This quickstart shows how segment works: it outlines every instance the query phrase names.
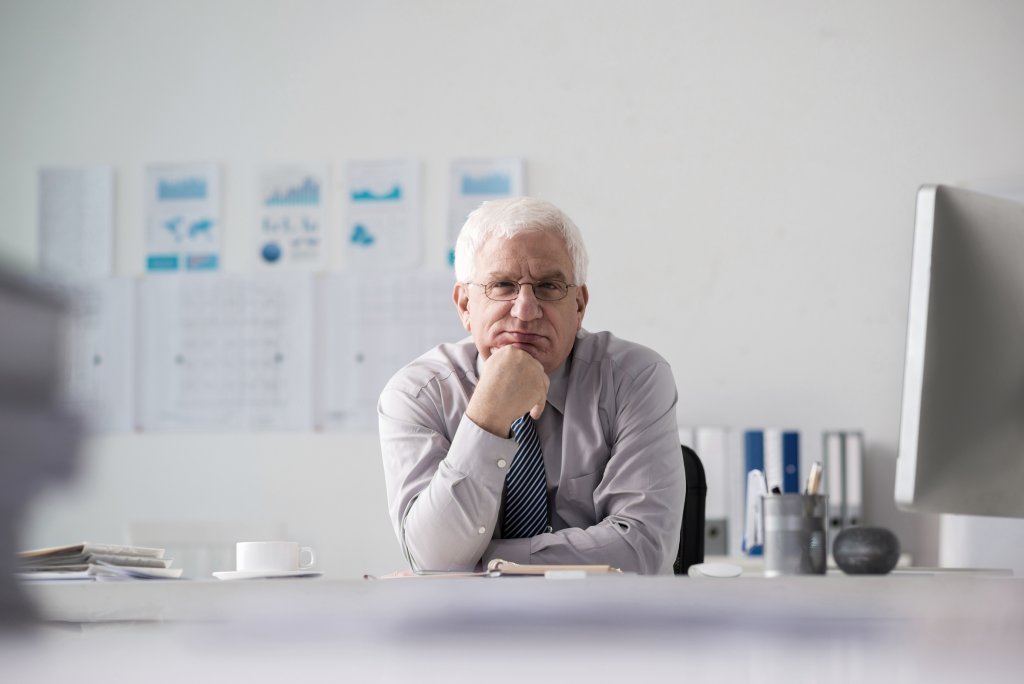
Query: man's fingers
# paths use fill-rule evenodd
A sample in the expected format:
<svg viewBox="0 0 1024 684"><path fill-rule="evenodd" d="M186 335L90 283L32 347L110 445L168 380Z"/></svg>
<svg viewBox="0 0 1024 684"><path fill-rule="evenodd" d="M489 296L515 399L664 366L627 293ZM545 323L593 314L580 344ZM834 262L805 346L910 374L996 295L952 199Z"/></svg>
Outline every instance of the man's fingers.
<svg viewBox="0 0 1024 684"><path fill-rule="evenodd" d="M543 401L533 406L530 410L531 417L535 420L539 420L544 410L547 401Z"/></svg>

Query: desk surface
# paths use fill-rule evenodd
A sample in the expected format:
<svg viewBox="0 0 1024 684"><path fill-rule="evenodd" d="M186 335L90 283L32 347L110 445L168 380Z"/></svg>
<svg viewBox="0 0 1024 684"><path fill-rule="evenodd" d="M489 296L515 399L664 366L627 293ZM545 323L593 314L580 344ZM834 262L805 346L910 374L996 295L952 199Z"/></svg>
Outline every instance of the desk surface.
<svg viewBox="0 0 1024 684"><path fill-rule="evenodd" d="M560 681L658 679L776 681L963 681L984 672L987 681L1017 681L1024 665L1024 580L1015 578L940 576L741 578L723 580L664 577L608 576L574 580L527 578L390 580L386 581L292 580L101 583L31 586L31 591L47 620L108 623L88 629L46 627L30 642L0 641L0 661L11 664L20 681L89 681L90 672L103 673L108 660L121 668L139 668L149 682L237 680L242 672L250 683L267 681L352 676L345 681L538 681L537 673L556 673Z"/></svg>

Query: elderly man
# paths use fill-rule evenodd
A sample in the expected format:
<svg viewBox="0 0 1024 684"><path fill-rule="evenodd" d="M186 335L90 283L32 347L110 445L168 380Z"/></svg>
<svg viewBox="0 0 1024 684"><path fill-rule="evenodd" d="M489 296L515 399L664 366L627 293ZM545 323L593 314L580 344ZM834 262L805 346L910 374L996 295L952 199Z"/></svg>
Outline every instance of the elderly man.
<svg viewBox="0 0 1024 684"><path fill-rule="evenodd" d="M495 558L522 563L601 563L640 573L670 573L678 547L685 486L675 415L677 394L670 367L656 352L606 333L587 333L581 326L590 295L586 283L587 255L576 225L556 206L532 197L486 202L468 217L456 244L454 304L470 338L433 349L398 372L387 384L378 403L380 435L390 513L403 551L414 570L473 570Z"/></svg>

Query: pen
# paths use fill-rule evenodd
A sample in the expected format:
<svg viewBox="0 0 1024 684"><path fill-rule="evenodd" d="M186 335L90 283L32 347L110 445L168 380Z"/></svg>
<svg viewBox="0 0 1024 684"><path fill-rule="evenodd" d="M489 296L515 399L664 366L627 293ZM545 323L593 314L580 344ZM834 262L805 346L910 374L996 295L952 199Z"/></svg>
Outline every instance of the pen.
<svg viewBox="0 0 1024 684"><path fill-rule="evenodd" d="M822 472L822 465L820 461L817 461L812 464L809 474L805 493L809 495L817 495L820 488Z"/></svg>

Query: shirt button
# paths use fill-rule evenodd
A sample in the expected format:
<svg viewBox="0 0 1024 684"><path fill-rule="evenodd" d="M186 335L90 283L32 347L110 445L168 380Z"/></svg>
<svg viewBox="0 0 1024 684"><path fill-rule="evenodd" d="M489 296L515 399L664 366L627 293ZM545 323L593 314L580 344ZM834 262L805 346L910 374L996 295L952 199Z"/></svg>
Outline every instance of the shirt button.
<svg viewBox="0 0 1024 684"><path fill-rule="evenodd" d="M504 459L498 459L497 462L497 467L501 469L505 468L507 465L507 461Z"/></svg>
<svg viewBox="0 0 1024 684"><path fill-rule="evenodd" d="M480 526L478 529L478 533L480 534L484 534L486 532L486 528L484 526Z"/></svg>

